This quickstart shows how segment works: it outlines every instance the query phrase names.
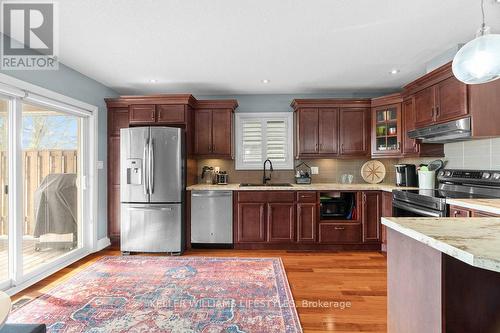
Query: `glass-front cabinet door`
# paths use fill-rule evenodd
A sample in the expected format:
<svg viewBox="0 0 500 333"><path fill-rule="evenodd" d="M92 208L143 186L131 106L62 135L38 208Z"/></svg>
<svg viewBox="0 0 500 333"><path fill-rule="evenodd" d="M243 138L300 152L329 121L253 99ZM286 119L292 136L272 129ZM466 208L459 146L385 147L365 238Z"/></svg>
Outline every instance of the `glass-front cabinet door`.
<svg viewBox="0 0 500 333"><path fill-rule="evenodd" d="M373 109L372 120L373 124L372 128L373 130L372 151L373 155L383 156L386 155L400 155L402 147L401 140L402 136L401 115L401 104L392 104L392 105L377 107Z"/></svg>

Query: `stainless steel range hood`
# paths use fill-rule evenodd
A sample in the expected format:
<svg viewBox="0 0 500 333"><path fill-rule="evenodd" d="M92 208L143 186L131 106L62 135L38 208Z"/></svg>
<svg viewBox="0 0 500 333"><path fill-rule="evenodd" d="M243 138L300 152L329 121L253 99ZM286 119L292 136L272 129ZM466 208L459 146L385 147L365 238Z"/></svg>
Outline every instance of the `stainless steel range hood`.
<svg viewBox="0 0 500 333"><path fill-rule="evenodd" d="M457 120L422 128L416 129L408 132L408 136L413 139L420 139L424 143L447 143L451 142L464 141L471 137L471 124L470 117Z"/></svg>

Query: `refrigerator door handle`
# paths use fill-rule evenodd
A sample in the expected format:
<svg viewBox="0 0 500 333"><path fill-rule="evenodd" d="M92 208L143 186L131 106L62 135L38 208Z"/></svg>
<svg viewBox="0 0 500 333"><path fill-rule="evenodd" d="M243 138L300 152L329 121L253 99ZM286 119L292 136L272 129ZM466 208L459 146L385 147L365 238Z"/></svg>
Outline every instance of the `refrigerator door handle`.
<svg viewBox="0 0 500 333"><path fill-rule="evenodd" d="M148 186L148 182L147 171L146 162L147 164L146 158L148 147L148 141L146 141L143 151L143 185L144 195L148 195L148 190L149 192Z"/></svg>
<svg viewBox="0 0 500 333"><path fill-rule="evenodd" d="M155 193L154 192L154 166L155 162L154 149L154 141L151 137L149 144L149 162L150 160L149 169L149 178L150 182L149 186L151 194Z"/></svg>
<svg viewBox="0 0 500 333"><path fill-rule="evenodd" d="M133 211L172 211L172 208L166 207L127 207L128 210Z"/></svg>

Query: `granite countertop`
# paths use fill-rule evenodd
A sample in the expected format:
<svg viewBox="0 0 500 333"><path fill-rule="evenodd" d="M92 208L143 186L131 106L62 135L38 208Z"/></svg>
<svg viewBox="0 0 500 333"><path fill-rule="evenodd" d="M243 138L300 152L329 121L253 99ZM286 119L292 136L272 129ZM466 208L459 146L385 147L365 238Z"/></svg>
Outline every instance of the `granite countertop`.
<svg viewBox="0 0 500 333"><path fill-rule="evenodd" d="M352 184L330 183L317 183L301 185L297 184L293 184L290 186L254 186L240 187L238 183L232 183L234 184L222 185L216 185L198 184L187 187L187 190L211 190L240 191L285 190L289 190L298 191L302 190L306 191L339 190L369 191L370 190L391 192L395 189L413 189L409 187L400 187L389 184L370 184L366 183L362 184Z"/></svg>
<svg viewBox="0 0 500 333"><path fill-rule="evenodd" d="M459 206L465 208L477 210L500 215L500 199L447 199L446 202L451 205Z"/></svg>
<svg viewBox="0 0 500 333"><path fill-rule="evenodd" d="M420 218L382 218L382 224L404 235L429 246L437 250L472 266L498 272L500 273L500 218Z"/></svg>

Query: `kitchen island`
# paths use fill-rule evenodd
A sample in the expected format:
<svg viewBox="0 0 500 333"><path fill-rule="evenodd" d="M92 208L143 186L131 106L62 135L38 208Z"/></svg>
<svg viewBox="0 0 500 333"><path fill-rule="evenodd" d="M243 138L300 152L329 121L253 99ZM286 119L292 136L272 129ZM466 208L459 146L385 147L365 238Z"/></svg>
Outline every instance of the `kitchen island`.
<svg viewBox="0 0 500 333"><path fill-rule="evenodd" d="M381 223L388 228L387 240L388 264L388 333L404 332L408 333L419 332L482 332L489 333L500 332L500 218L383 218Z"/></svg>

